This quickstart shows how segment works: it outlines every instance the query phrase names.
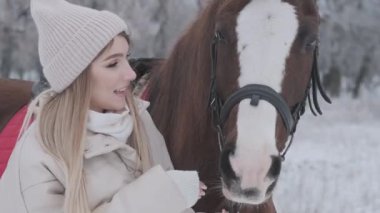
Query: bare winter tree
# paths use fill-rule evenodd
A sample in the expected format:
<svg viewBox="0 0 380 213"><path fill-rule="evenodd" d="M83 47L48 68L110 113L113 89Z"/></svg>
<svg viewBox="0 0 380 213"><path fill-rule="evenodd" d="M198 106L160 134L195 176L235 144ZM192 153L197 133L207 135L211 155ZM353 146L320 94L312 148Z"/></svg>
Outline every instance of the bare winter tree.
<svg viewBox="0 0 380 213"><path fill-rule="evenodd" d="M129 24L132 40L132 57L164 57L168 55L169 50L175 41L193 19L199 10L198 0L188 0L184 1L172 0L111 0L107 1L101 0L68 0L71 2L98 9L109 10L115 12L123 18ZM29 11L29 1L21 0L0 0L0 76L4 78L17 78L38 80L41 71L41 67L38 60L37 47L37 32Z"/></svg>
<svg viewBox="0 0 380 213"><path fill-rule="evenodd" d="M37 48L37 35L30 17L29 8L29 2L21 0L1 0L0 5L0 77L9 78L7 77L30 79L39 74L35 70L38 60L36 52Z"/></svg>
<svg viewBox="0 0 380 213"><path fill-rule="evenodd" d="M318 0L322 19L320 34L320 64L321 70L325 75L325 85L333 95L339 95L341 89L352 92L359 91L361 86L372 87L380 84L380 34L380 28L378 22L380 18L380 0L365 0L361 1L353 0ZM185 30L201 9L207 6L212 0L92 0L67 0L69 1L94 8L114 11L127 22L130 28L132 41L132 57L166 57L177 39ZM17 78L38 80L41 71L37 51L37 32L29 11L29 0L0 0L0 77L7 78ZM367 71L363 71L364 66Z"/></svg>
<svg viewBox="0 0 380 213"><path fill-rule="evenodd" d="M319 0L322 18L320 39L321 41L321 51L320 55L322 71L327 75L324 83L329 91L334 95L340 94L340 89L344 89L344 91L353 93L354 98L358 95L359 91L362 86L370 87L375 84L380 75L380 61L377 60L380 48L380 30L378 22L380 18L380 2L376 0L367 0L363 1L349 0L336 0L332 1L326 0Z"/></svg>

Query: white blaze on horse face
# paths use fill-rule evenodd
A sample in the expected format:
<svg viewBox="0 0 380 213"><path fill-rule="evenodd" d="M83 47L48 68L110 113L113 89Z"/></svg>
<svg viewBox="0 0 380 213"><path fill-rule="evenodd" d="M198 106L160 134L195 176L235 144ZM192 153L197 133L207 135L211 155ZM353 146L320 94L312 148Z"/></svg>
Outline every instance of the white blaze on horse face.
<svg viewBox="0 0 380 213"><path fill-rule="evenodd" d="M260 84L268 86L272 88L277 92L281 92L281 85L284 75L286 60L296 36L298 28L298 21L294 6L279 0L251 0L240 13L237 19L237 25L236 30L238 39L237 44L241 74L238 80L239 86L242 87L248 84ZM237 137L235 155L230 157L231 165L234 170L241 179L241 188L250 188L254 187L260 190L261 194L263 195L271 182L266 176L271 165L271 155L278 155L278 151L276 147L275 131L277 112L273 106L262 99L257 107L251 106L249 100L244 100L238 105L237 126Z"/></svg>

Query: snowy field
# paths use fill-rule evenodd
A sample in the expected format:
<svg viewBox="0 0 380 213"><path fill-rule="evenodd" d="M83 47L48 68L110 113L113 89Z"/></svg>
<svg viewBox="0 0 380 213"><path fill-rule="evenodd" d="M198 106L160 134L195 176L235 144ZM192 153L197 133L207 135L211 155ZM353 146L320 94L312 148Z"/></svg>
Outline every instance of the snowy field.
<svg viewBox="0 0 380 213"><path fill-rule="evenodd" d="M294 142L287 155L277 189L274 195L275 203L279 213L373 213L380 212L380 108L380 93L374 96L368 94L357 100L346 97L333 100L333 105L322 104L323 116L315 117L308 111L301 119L295 137Z"/></svg>

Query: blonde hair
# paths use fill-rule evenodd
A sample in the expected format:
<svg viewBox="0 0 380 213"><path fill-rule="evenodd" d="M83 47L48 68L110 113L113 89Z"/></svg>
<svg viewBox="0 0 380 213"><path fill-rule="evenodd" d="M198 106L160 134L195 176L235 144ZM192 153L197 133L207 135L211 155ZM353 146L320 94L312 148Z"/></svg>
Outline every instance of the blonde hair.
<svg viewBox="0 0 380 213"><path fill-rule="evenodd" d="M55 159L60 167L65 171L66 185L64 208L64 213L89 213L90 211L87 200L85 174L83 168L85 143L87 116L90 105L92 83L90 80L90 68L86 68L71 85L62 92L57 94L51 91L45 91L30 105L39 105L40 110L37 114L36 121L38 122L41 139L40 141L42 148ZM134 147L139 155L140 159L137 170L147 171L152 165L149 148L146 140L147 136L136 106L132 93L131 92L126 96L126 101L133 118L134 126L131 136L128 139L132 147ZM35 110L29 110L22 128L22 133L26 128ZM112 45L113 39L97 56L101 55L104 51ZM126 34L119 34L125 37L128 41Z"/></svg>

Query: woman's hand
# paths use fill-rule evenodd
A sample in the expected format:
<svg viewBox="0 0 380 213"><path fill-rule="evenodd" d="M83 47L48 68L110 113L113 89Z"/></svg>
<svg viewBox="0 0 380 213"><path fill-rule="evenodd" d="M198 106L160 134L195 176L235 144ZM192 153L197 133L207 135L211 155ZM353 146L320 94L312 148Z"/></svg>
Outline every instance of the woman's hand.
<svg viewBox="0 0 380 213"><path fill-rule="evenodd" d="M205 196L206 192L205 191L207 190L207 186L201 181L199 183L199 198L202 198L200 197Z"/></svg>

